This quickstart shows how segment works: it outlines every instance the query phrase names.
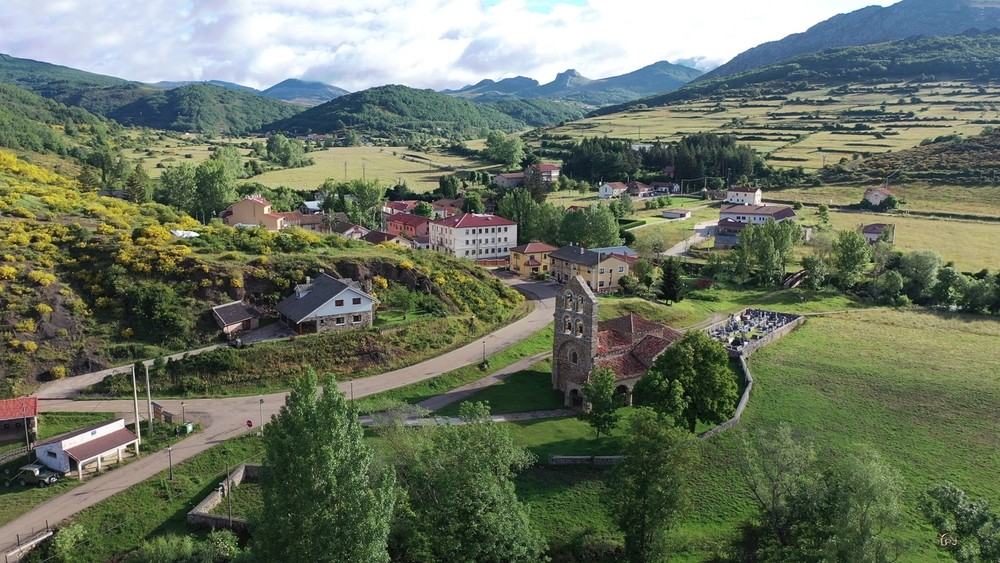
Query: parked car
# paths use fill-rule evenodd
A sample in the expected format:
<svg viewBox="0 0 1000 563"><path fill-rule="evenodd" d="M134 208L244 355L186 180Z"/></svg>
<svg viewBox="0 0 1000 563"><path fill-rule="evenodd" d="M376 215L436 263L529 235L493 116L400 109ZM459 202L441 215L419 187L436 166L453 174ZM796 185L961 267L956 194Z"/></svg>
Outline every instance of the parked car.
<svg viewBox="0 0 1000 563"><path fill-rule="evenodd" d="M9 487L15 482L22 486L27 486L29 485L41 487L55 483L59 480L60 475L52 471L40 464L29 464L19 468L17 473L10 477L5 477L3 482L4 486Z"/></svg>

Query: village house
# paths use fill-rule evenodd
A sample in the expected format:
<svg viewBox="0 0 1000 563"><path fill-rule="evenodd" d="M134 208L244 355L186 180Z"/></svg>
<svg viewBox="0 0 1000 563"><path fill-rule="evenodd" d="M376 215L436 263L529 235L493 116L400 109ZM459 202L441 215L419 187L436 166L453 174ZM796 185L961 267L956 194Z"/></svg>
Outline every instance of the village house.
<svg viewBox="0 0 1000 563"><path fill-rule="evenodd" d="M139 438L125 427L124 419L120 418L112 421L100 423L72 432L43 441L34 446L35 455L38 462L55 471L66 473L76 470L81 481L87 465L96 464L97 473L101 471L102 465L112 462L121 463L124 450L131 446L135 447L135 455L139 453Z"/></svg>
<svg viewBox="0 0 1000 563"><path fill-rule="evenodd" d="M449 198L443 198L433 201L432 203L434 218L450 217L462 213L461 209L464 204L464 199L462 198L453 199Z"/></svg>
<svg viewBox="0 0 1000 563"><path fill-rule="evenodd" d="M883 203L887 199L893 195L891 191L883 187L867 188L862 198L866 201L873 207L877 207Z"/></svg>
<svg viewBox="0 0 1000 563"><path fill-rule="evenodd" d="M381 231L370 231L359 239L376 245L386 243L396 244L408 247L412 247L412 243L404 237Z"/></svg>
<svg viewBox="0 0 1000 563"><path fill-rule="evenodd" d="M692 211L687 209L670 209L662 211L662 217L669 219L687 219L692 217Z"/></svg>
<svg viewBox="0 0 1000 563"><path fill-rule="evenodd" d="M227 335L258 328L259 324L260 313L253 307L252 307L241 300L213 307L213 317L223 333Z"/></svg>
<svg viewBox="0 0 1000 563"><path fill-rule="evenodd" d="M331 232L332 232L344 238L355 240L361 240L372 231L368 229L345 220L336 222L331 227Z"/></svg>
<svg viewBox="0 0 1000 563"><path fill-rule="evenodd" d="M567 283L579 276L583 278L593 291L600 292L614 291L618 289L620 279L629 274L630 268L627 257L621 254L596 252L579 246L569 245L550 252L549 257L551 264L550 273L557 282Z"/></svg>
<svg viewBox="0 0 1000 563"><path fill-rule="evenodd" d="M371 326L374 318L374 307L379 301L371 295L363 291L357 283L349 279L336 279L326 274L322 274L314 281L307 279L306 283L297 285L293 294L279 303L277 309L281 320L298 334L318 333Z"/></svg>
<svg viewBox="0 0 1000 563"><path fill-rule="evenodd" d="M287 226L285 215L281 213L275 213L271 211L272 204L260 195L251 195L231 205L225 210L221 212L219 216L226 225L237 227L242 226L261 226L270 231L277 231Z"/></svg>
<svg viewBox="0 0 1000 563"><path fill-rule="evenodd" d="M739 234L749 225L753 224L760 225L772 220L779 223L783 221L796 219L796 215L792 207L781 205L758 205L724 204L720 211L720 218L716 232L715 249L728 249L737 245L739 241Z"/></svg>
<svg viewBox="0 0 1000 563"><path fill-rule="evenodd" d="M874 244L879 241L884 241L891 244L894 243L895 225L893 224L875 223L861 226L861 233L869 244Z"/></svg>
<svg viewBox="0 0 1000 563"><path fill-rule="evenodd" d="M558 180L561 172L561 168L554 164L539 163L541 164L532 165L538 172L541 176L542 182L547 185L550 185Z"/></svg>
<svg viewBox="0 0 1000 563"><path fill-rule="evenodd" d="M402 200L400 201L390 201L383 204L381 210L383 216L390 216L399 213L412 213L413 209L420 203L419 200Z"/></svg>
<svg viewBox="0 0 1000 563"><path fill-rule="evenodd" d="M608 199L617 198L628 191L628 187L625 183L619 182L603 183L598 189L599 197L602 199Z"/></svg>
<svg viewBox="0 0 1000 563"><path fill-rule="evenodd" d="M417 237L428 236L429 226L429 219L425 217L406 213L397 213L386 218L386 229L389 234L403 236L411 240Z"/></svg>
<svg viewBox="0 0 1000 563"><path fill-rule="evenodd" d="M574 276L556 297L554 313L555 334L553 345L552 389L563 392L565 406L587 408L582 389L594 368L609 367L615 375L617 392L625 405L631 405L634 386L663 351L683 335L678 331L634 314L603 322L598 322L598 299L582 276Z"/></svg>
<svg viewBox="0 0 1000 563"><path fill-rule="evenodd" d="M514 247L510 249L510 271L519 276L525 276L543 274L548 274L551 262L548 254L558 249L556 247L536 241Z"/></svg>
<svg viewBox="0 0 1000 563"><path fill-rule="evenodd" d="M655 193L653 187L644 183L633 180L627 184L628 187L627 192L631 197L642 198L652 197Z"/></svg>
<svg viewBox="0 0 1000 563"><path fill-rule="evenodd" d="M460 215L437 219L431 222L429 232L431 249L460 258L466 258L474 260L508 260L510 253L510 248L515 245L517 238L517 223L495 215L464 213Z"/></svg>
<svg viewBox="0 0 1000 563"><path fill-rule="evenodd" d="M525 181L525 173L521 172L515 172L513 173L500 173L493 176L492 183L495 184L498 188L505 189L509 189L519 187L523 185Z"/></svg>
<svg viewBox="0 0 1000 563"><path fill-rule="evenodd" d="M655 181L650 184L656 194L663 194L680 193L680 186L673 182Z"/></svg>
<svg viewBox="0 0 1000 563"><path fill-rule="evenodd" d="M762 205L762 190L758 188L733 187L726 190L726 194L725 203L753 206Z"/></svg>

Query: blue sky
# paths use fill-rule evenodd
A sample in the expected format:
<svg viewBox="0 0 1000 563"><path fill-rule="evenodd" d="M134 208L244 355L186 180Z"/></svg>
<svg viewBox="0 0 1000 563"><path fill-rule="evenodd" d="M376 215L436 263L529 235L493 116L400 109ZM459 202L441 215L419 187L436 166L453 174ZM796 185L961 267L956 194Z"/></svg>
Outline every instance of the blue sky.
<svg viewBox="0 0 1000 563"><path fill-rule="evenodd" d="M546 82L570 67L593 79L626 73L665 59L708 70L751 47L801 31L831 16L873 4L888 5L896 0L696 0L364 0L144 0L140 2L114 0L3 0L4 17L0 19L0 52L144 82L218 79L264 89L287 78L310 78L352 90L390 83L433 89L456 88L488 78L496 80L520 75Z"/></svg>

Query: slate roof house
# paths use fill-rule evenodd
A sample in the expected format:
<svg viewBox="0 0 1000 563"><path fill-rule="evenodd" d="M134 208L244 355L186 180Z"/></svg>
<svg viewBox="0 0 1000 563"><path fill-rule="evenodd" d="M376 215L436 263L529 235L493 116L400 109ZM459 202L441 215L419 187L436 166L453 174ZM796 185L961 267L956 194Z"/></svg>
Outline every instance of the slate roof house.
<svg viewBox="0 0 1000 563"><path fill-rule="evenodd" d="M618 290L620 279L629 273L630 269L627 255L613 252L600 252L570 245L557 249L549 254L551 275L557 282L567 283L581 275L593 291L601 292Z"/></svg>
<svg viewBox="0 0 1000 563"><path fill-rule="evenodd" d="M321 274L316 280L297 285L293 294L279 303L277 307L281 320L298 334L316 333L372 326L375 306L379 302L376 298L360 289L357 283L349 279L338 280L326 274Z"/></svg>
<svg viewBox="0 0 1000 563"><path fill-rule="evenodd" d="M625 405L630 404L632 389L658 356L682 336L682 332L633 314L602 322L598 322L598 300L582 277L578 276L572 279L556 297L554 317L555 327L553 354L552 388L563 392L566 406L585 407L582 387L595 367L608 367L614 372L617 384L617 392L623 396Z"/></svg>

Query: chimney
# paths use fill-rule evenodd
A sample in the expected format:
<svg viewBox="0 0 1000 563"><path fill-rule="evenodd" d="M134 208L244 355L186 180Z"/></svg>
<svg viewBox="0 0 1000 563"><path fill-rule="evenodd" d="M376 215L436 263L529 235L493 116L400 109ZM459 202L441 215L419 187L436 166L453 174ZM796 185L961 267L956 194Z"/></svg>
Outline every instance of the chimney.
<svg viewBox="0 0 1000 563"><path fill-rule="evenodd" d="M580 248L579 246L580 254L581 255L583 255L585 253L585 249L581 246Z"/></svg>

